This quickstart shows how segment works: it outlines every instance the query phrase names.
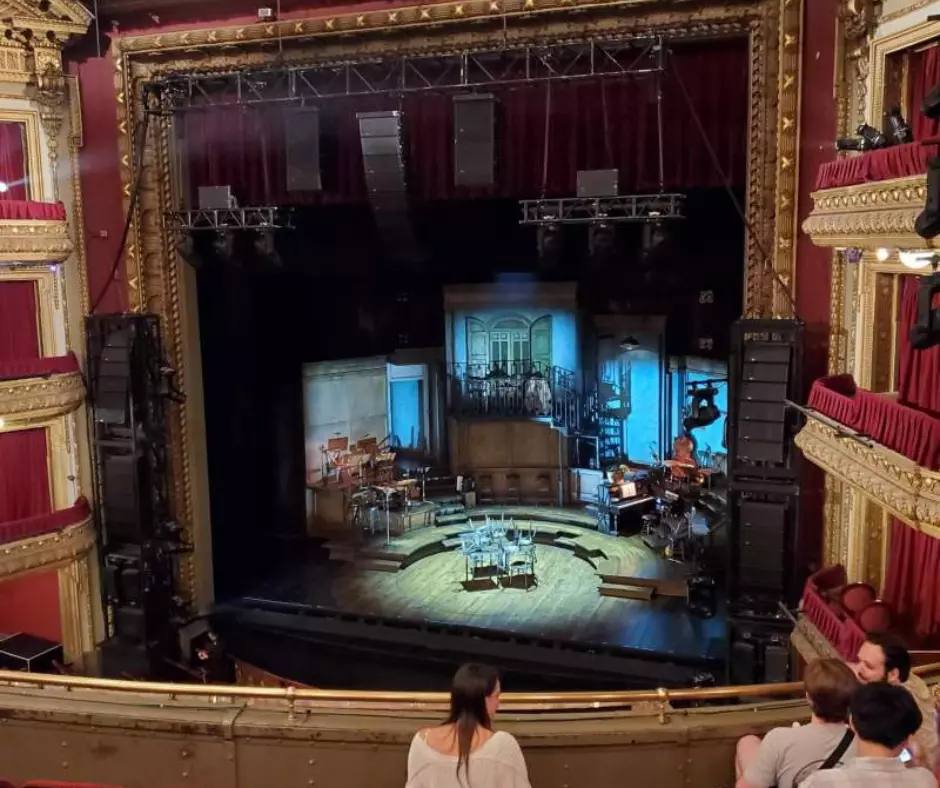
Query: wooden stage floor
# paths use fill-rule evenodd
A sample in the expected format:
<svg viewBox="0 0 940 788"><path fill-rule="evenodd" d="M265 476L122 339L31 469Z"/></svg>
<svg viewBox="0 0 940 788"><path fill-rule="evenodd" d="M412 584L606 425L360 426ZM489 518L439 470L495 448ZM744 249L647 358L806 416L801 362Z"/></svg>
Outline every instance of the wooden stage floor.
<svg viewBox="0 0 940 788"><path fill-rule="evenodd" d="M486 587L486 583L473 583L474 590L465 589L465 560L453 546L454 537L468 528L466 524L421 528L394 538L387 546L383 537L353 550L351 544L327 543L334 561L292 559L279 568L279 574L254 588L253 595L275 600L325 606L344 612L439 623L487 628L529 637L540 637L661 653L688 660L723 660L725 656L725 619L721 613L708 621L688 615L685 599L678 596L684 587L684 568L653 553L638 536L609 536L585 526L591 520L573 511L567 518L556 508L544 512L556 522L531 519L536 532L537 584L530 587ZM651 601L603 596L599 590L625 577L646 578L662 592ZM528 522L533 512L529 509L529 518L516 511L515 524ZM568 522L557 522L561 514Z"/></svg>

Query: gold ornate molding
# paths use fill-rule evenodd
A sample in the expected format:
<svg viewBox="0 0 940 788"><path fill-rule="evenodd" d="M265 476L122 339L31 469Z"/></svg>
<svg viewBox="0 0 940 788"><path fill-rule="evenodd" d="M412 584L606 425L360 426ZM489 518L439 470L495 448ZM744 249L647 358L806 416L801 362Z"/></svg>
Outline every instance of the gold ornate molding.
<svg viewBox="0 0 940 788"><path fill-rule="evenodd" d="M58 220L0 220L0 263L38 262L57 263L65 261L73 251L74 245L69 234L67 222Z"/></svg>
<svg viewBox="0 0 940 788"><path fill-rule="evenodd" d="M92 518L90 516L81 522L53 533L21 540L11 543L0 545L0 578L4 579L27 572L45 568L58 568L87 555L95 545L95 531Z"/></svg>
<svg viewBox="0 0 940 788"><path fill-rule="evenodd" d="M926 198L926 175L922 175L817 191L811 195L814 202L814 208L803 224L803 229L818 246L853 247L873 250L880 248L922 249L931 245L914 232L914 221L923 210Z"/></svg>
<svg viewBox="0 0 940 788"><path fill-rule="evenodd" d="M822 658L840 658L837 650L805 616L800 615L790 637L792 644L803 659L808 662Z"/></svg>
<svg viewBox="0 0 940 788"><path fill-rule="evenodd" d="M7 381L0 381L0 415L11 424L21 421L42 421L67 415L77 409L84 400L84 385L80 372L56 375L43 378L30 378Z"/></svg>
<svg viewBox="0 0 940 788"><path fill-rule="evenodd" d="M795 442L809 460L855 489L895 516L917 529L940 539L940 472L929 471L903 456L861 435L858 441L847 436L853 432L848 428L811 418L797 436Z"/></svg>

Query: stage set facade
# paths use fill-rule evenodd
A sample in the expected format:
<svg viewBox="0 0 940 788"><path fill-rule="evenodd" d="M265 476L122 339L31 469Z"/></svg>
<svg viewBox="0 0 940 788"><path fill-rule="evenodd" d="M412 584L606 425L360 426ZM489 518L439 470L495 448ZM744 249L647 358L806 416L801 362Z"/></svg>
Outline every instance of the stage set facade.
<svg viewBox="0 0 940 788"><path fill-rule="evenodd" d="M568 785L575 766L581 780L612 786L626 764L646 783L726 785L738 736L800 718L802 661L826 655L851 658L868 629L902 632L931 676L940 625L940 348L912 349L919 282L932 274L913 224L927 201L928 148L917 143L837 156L830 143L899 104L918 141L940 133L917 113L918 96L940 81L939 25L921 0L582 3L568 0L468 0L443 4L323 7L300 3L265 21L209 3L198 11L169 2L101 4L118 21L100 50L88 9L71 0L14 0L0 49L0 167L0 369L0 630L63 646L38 657L47 671L91 675L102 670L95 648L129 622L100 601L122 583L94 517L109 459L94 446L108 408L85 400L97 377L87 356L85 314L153 315L134 336L161 333L160 369L173 371L157 425L166 430L165 505L173 530L174 593L192 617L214 611L221 638L241 647L236 687L115 683L79 675L3 674L4 747L12 780L43 776L138 786L141 746L153 764L146 783L192 777L207 785L251 784L261 775L313 781L343 772L351 785L399 785L404 748L415 727L444 707L437 693L343 692L368 685L371 655L356 670L341 650L319 691L299 662L344 636L359 637L368 619L434 619L415 634L448 665L471 654L500 661L511 680L538 661L555 676L600 675L594 692L506 694L507 726L519 735L538 785ZM641 518L622 535L592 508L599 486L624 487L623 503L684 494L695 484L698 509L709 505L711 472L689 481L680 462L649 478L677 449L689 366L701 382L734 376L734 365L667 353L663 319L586 309L576 283L444 284L441 345L344 360L306 361L295 387L303 424L304 530L314 544L316 576L293 575L293 597L269 577L253 585L254 603L216 598L219 546L209 463L199 276L165 217L180 216L197 184L178 162L183 136L172 113L147 102L166 75L226 75L254 66L283 68L578 43L635 38L705 46L733 40L746 49L746 171L740 181L746 224L740 314L755 321L800 318L804 384L787 413L799 414L798 531L785 560L808 575L796 621L780 620L757 672L721 672L735 639L723 599L709 615L694 615L685 562L644 542ZM627 425L621 363L638 349L647 354L644 398L658 403L655 427ZM585 377L604 384L627 473L609 478L602 457L601 390L583 386ZM483 530L502 577L480 593L474 548L463 541ZM402 634L372 641L372 650L413 659L436 689L439 678ZM489 649L456 651L447 629L462 624L484 642L486 629L514 635ZM778 683L689 690L702 666L737 684L756 676ZM727 477L734 470L700 462L704 442L717 450L726 440L712 424L708 438L691 447L697 467ZM696 632L659 670L638 651L676 651L670 627ZM433 568L447 594L408 578L420 564ZM560 641L575 655L552 663L531 649ZM43 759L70 724L68 759ZM477 601L473 617L454 604L456 586ZM545 586L573 604L542 611ZM836 613L832 592L850 584L857 593ZM207 633L197 624L183 633L184 649ZM296 658L271 661L251 640ZM539 556L513 576L515 556ZM614 688L655 686L669 689L615 693ZM301 617L313 626L284 639ZM342 622L323 619L324 608L345 613ZM529 629L521 608L542 616ZM412 502L392 510L389 495ZM696 710L703 700L727 706ZM118 757L97 757L112 744Z"/></svg>

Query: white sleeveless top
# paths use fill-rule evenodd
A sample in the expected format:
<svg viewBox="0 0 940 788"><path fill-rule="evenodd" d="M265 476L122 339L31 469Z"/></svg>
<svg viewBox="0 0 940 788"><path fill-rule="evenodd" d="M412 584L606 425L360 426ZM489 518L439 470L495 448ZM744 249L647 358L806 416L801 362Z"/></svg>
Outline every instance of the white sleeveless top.
<svg viewBox="0 0 940 788"><path fill-rule="evenodd" d="M440 754L428 744L420 731L412 740L408 758L408 776L406 788L531 788L521 748L515 738L507 732L499 731L469 755L468 772L461 768L459 778L457 774L458 756Z"/></svg>

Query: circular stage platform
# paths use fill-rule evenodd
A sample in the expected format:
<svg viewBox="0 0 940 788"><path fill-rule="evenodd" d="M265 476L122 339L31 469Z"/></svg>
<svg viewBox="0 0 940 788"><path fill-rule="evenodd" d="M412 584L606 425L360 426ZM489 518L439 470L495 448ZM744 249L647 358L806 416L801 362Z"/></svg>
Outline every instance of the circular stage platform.
<svg viewBox="0 0 940 788"><path fill-rule="evenodd" d="M336 610L392 618L485 628L529 636L660 652L693 659L715 656L716 646L724 640L724 623L717 619L699 620L686 611L684 566L664 560L647 547L638 536L615 536L597 532L593 516L582 511L533 507L485 507L465 511L460 522L415 529L385 542L384 535L354 547L344 542L329 542L331 559L345 564L333 577L330 592ZM484 522L487 516L533 529L536 554L535 583L526 588L517 576L512 587L485 580L467 582L465 560L459 551L459 535Z"/></svg>

